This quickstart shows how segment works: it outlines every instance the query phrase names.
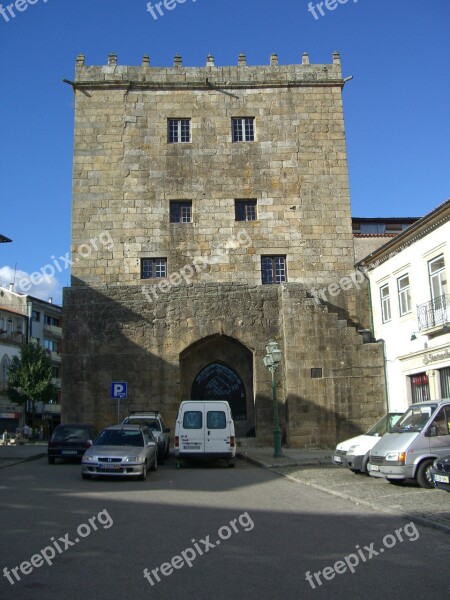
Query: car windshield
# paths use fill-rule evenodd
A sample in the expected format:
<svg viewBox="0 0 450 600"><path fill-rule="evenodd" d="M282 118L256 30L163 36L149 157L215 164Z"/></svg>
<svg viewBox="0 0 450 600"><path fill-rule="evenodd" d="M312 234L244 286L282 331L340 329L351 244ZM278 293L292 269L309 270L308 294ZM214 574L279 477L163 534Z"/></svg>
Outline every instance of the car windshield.
<svg viewBox="0 0 450 600"><path fill-rule="evenodd" d="M366 435L377 436L383 436L386 432L390 432L395 424L399 420L403 413L399 413L397 414L390 414L386 415L381 419L368 431Z"/></svg>
<svg viewBox="0 0 450 600"><path fill-rule="evenodd" d="M112 446L127 446L144 447L144 439L142 433L139 431L127 430L124 429L120 430L104 430L95 441L95 445Z"/></svg>
<svg viewBox="0 0 450 600"><path fill-rule="evenodd" d="M52 441L57 442L75 440L81 440L85 441L88 440L88 430L84 428L67 428L65 427L56 429L52 437Z"/></svg>
<svg viewBox="0 0 450 600"><path fill-rule="evenodd" d="M424 427L438 406L435 403L434 405L420 406L411 406L408 410L393 428L392 432L396 433L415 432L420 432Z"/></svg>

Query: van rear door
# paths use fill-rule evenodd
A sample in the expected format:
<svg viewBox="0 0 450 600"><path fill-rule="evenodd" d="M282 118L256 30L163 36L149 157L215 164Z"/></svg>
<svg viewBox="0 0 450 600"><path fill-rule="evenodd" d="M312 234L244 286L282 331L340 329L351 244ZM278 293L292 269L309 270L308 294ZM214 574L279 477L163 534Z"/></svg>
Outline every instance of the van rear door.
<svg viewBox="0 0 450 600"><path fill-rule="evenodd" d="M204 402L189 402L183 409L181 416L180 433L180 453L191 453L196 454L205 452L204 417Z"/></svg>
<svg viewBox="0 0 450 600"><path fill-rule="evenodd" d="M228 406L223 403L215 402L210 404L205 404L206 413L205 444L205 452L215 454L226 453L230 451L230 416Z"/></svg>

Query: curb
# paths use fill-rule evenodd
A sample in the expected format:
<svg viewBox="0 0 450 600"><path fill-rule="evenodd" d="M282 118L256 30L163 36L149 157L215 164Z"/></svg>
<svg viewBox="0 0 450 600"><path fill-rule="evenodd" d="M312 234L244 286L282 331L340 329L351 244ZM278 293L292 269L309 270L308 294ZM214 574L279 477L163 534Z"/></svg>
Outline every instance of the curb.
<svg viewBox="0 0 450 600"><path fill-rule="evenodd" d="M284 468L285 466L272 466L257 459L241 455L239 456L248 462L272 472L291 481L302 484L317 490L342 499L350 501L357 504L366 506L374 510L388 514L392 516L398 516L406 520L411 520L425 526L433 528L450 535L450 526L439 523L426 517L415 514L407 513L397 510L384 507L363 499L356 498L352 495L328 489L323 486L314 483L303 481L291 475L282 472L276 469ZM309 464L303 463L294 463L294 465L287 465L285 467L294 466L317 466L318 462Z"/></svg>
<svg viewBox="0 0 450 600"><path fill-rule="evenodd" d="M15 461L3 466L2 466L0 461L0 470L3 469L7 468L20 464L42 458L48 455L45 451L45 453L41 453L25 458L16 460L12 458L13 459L10 459Z"/></svg>
<svg viewBox="0 0 450 600"><path fill-rule="evenodd" d="M236 456L243 460L255 465L266 469L271 470L275 468L285 468L296 467L317 466L328 465L330 461L326 460L320 459L312 461L311 460L307 460L303 462L295 461L289 463L285 463L281 465L277 463L271 464L255 458L249 456L239 451ZM331 454L330 459L331 461Z"/></svg>

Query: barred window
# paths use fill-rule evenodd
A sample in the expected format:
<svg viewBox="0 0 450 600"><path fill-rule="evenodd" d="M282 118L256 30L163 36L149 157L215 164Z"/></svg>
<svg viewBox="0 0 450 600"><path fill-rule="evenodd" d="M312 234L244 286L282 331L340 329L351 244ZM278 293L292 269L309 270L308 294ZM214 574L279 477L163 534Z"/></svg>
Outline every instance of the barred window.
<svg viewBox="0 0 450 600"><path fill-rule="evenodd" d="M233 142L250 141L254 141L255 138L254 133L254 117L243 117L239 118L232 118L232 136Z"/></svg>
<svg viewBox="0 0 450 600"><path fill-rule="evenodd" d="M235 221L257 221L257 200L235 200Z"/></svg>
<svg viewBox="0 0 450 600"><path fill-rule="evenodd" d="M170 201L170 223L188 223L192 222L192 201Z"/></svg>
<svg viewBox="0 0 450 600"><path fill-rule="evenodd" d="M286 264L286 256L262 256L262 284L279 284L287 281Z"/></svg>
<svg viewBox="0 0 450 600"><path fill-rule="evenodd" d="M141 279L159 278L163 278L167 276L167 258L142 258L141 261Z"/></svg>
<svg viewBox="0 0 450 600"><path fill-rule="evenodd" d="M168 143L187 143L191 141L190 136L190 119L168 119Z"/></svg>

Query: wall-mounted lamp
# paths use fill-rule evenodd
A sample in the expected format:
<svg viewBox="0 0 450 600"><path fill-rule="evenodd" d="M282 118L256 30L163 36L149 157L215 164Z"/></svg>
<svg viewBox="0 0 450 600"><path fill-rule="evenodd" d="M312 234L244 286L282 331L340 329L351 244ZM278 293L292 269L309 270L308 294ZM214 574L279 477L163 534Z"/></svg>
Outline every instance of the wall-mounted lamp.
<svg viewBox="0 0 450 600"><path fill-rule="evenodd" d="M410 341L413 341L417 339L417 338L416 334L420 332L413 332L410 338Z"/></svg>

